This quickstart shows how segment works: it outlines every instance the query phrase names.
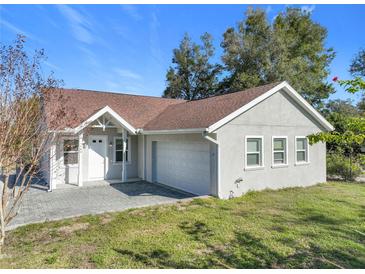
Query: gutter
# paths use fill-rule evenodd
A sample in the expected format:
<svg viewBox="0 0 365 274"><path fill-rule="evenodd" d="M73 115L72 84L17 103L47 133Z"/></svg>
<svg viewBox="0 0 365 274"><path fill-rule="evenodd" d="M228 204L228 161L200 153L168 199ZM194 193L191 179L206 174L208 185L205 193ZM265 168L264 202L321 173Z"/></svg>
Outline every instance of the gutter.
<svg viewBox="0 0 365 274"><path fill-rule="evenodd" d="M221 198L220 191L220 170L220 146L218 141L210 136L209 136L207 131L205 131L202 133L202 137L210 142L214 143L215 144L217 148L216 157L216 163L217 161L216 169L217 179L216 177L217 183L217 194L218 198Z"/></svg>

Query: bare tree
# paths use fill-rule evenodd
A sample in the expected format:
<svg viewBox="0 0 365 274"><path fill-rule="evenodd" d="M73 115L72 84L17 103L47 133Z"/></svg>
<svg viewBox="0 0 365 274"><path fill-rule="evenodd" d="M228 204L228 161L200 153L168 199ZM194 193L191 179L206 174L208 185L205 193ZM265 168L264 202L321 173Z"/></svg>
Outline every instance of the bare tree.
<svg viewBox="0 0 365 274"><path fill-rule="evenodd" d="M54 78L52 73L45 78L41 69L41 64L45 57L43 50L36 50L32 56L28 56L24 48L25 36L18 35L13 45L0 45L0 52L1 63L0 68L0 189L1 193L0 210L0 252L4 244L5 232L7 226L17 214L22 200L32 183L41 180L39 165L42 159L49 149L53 136L48 130L46 125L57 120L66 113L62 103L65 99L61 94L57 95L58 87L62 82ZM52 96L60 96L59 100L53 100L60 104L54 106L51 115L44 115L43 102L48 98L43 94L52 94Z"/></svg>

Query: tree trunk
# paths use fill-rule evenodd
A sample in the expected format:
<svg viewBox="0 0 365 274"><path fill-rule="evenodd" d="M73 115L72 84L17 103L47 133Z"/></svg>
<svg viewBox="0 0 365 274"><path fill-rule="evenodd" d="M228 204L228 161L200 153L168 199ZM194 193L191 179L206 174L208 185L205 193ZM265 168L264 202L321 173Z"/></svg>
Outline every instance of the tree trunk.
<svg viewBox="0 0 365 274"><path fill-rule="evenodd" d="M0 253L1 255L3 250L5 238L5 223L6 205L7 201L5 200L7 199L6 196L8 178L7 176L3 176L3 185L1 191L0 211L0 229L1 233L0 236Z"/></svg>
<svg viewBox="0 0 365 274"><path fill-rule="evenodd" d="M4 245L5 235L5 209L3 207L3 201L1 201L0 204L0 223L1 229L0 227L1 232L0 239L0 254L2 254L3 249ZM4 184L3 187L6 187Z"/></svg>

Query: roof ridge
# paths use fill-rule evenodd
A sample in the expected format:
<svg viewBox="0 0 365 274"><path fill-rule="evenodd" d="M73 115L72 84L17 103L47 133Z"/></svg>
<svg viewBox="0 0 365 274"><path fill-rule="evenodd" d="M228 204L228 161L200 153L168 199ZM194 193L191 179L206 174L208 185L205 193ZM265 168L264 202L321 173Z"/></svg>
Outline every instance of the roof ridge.
<svg viewBox="0 0 365 274"><path fill-rule="evenodd" d="M86 89L72 88L56 88L58 89L70 91L78 91L87 92L102 93L111 94L128 96L143 97L158 99L161 99L175 101L179 101L186 102L186 100L177 98L168 98L155 96L149 95L142 95L125 93L113 91L109 91L103 90L105 91L95 90Z"/></svg>
<svg viewBox="0 0 365 274"><path fill-rule="evenodd" d="M254 89L261 88L269 87L271 88L263 93L267 92L282 82L273 82L275 83L266 84L261 86L253 87L243 90L235 92L219 95L209 97L196 100L185 101L184 103L178 104L172 104L167 106L158 114L143 125L143 128L147 127L148 129L148 125L152 124L157 121L161 116L162 118L165 113L165 112L172 108L173 109L182 105L187 105L204 101L209 101L206 99L211 99L219 97L222 97L226 95L230 95L244 92L251 89L256 90Z"/></svg>
<svg viewBox="0 0 365 274"><path fill-rule="evenodd" d="M284 81L276 81L278 82L274 82L258 86L255 86L241 90L236 91L232 92L230 92L222 94L217 94L209 97L193 100L186 101L186 103L192 102L196 102L208 99L214 98L221 97L238 93L245 92L251 89L263 88L264 87L272 85L274 87L278 85Z"/></svg>

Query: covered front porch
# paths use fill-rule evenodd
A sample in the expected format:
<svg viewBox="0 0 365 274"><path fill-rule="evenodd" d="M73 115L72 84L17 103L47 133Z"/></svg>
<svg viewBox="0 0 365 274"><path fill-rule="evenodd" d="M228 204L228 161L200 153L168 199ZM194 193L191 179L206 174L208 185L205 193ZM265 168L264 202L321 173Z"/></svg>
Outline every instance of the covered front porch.
<svg viewBox="0 0 365 274"><path fill-rule="evenodd" d="M57 133L50 150L49 168L50 172L49 181L49 188L51 191L58 188L67 188L87 186L98 186L116 183L138 181L144 178L141 175L141 162L144 159L138 159L141 139L140 136L136 135L136 130L131 128L126 122L116 115L110 110L106 109L85 122L76 129Z"/></svg>

